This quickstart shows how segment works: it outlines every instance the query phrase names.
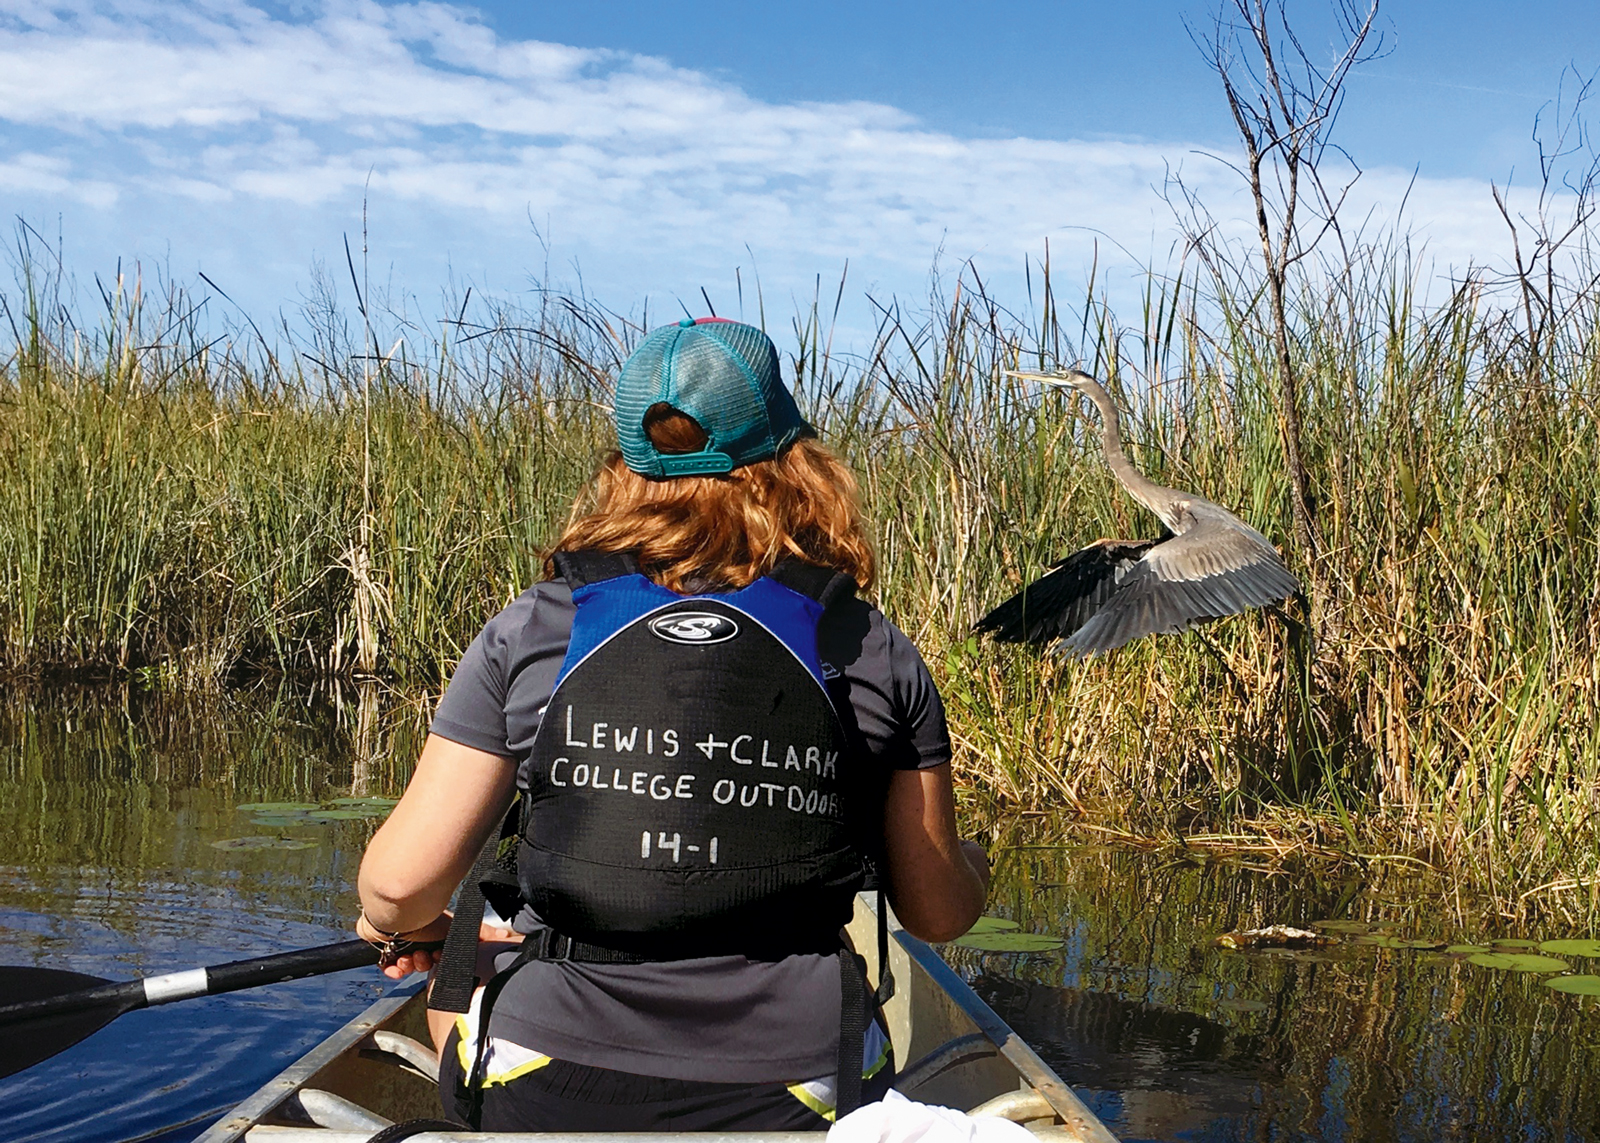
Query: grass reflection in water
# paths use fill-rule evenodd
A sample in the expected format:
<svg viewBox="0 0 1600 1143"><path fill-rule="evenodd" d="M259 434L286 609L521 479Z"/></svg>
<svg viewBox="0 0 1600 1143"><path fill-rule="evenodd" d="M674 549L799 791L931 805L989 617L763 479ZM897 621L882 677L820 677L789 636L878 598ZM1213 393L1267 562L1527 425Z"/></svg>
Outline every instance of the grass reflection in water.
<svg viewBox="0 0 1600 1143"><path fill-rule="evenodd" d="M1059 952L1018 955L946 950L984 997L1088 1098L1120 1138L1131 1140L1568 1140L1600 1138L1600 1001L1544 985L1583 977L1500 970L1471 963L1472 954L1423 951L1445 940L1508 948L1507 941L1562 934L1500 932L1490 919L1450 921L1440 884L1378 867L1362 879L1327 880L1312 869L1268 874L1223 861L1175 861L1157 854L1093 849L1029 849L1014 852L999 870L990 910L1020 921L1023 930L1063 939ZM1330 919L1347 937L1328 949L1236 952L1212 944L1219 933L1280 923L1304 927ZM1600 960L1570 959L1573 975L1600 971ZM1355 943L1374 929L1396 938L1382 944Z"/></svg>
<svg viewBox="0 0 1600 1143"><path fill-rule="evenodd" d="M946 950L975 986L1129 1140L1556 1140L1600 1138L1600 1000L1583 992L1600 968L1592 933L1504 930L1428 880L1379 866L1363 878L1329 879L1310 869L1275 873L1136 851L1017 849L1001 858L991 910L1039 937L1031 951ZM116 979L319 943L342 936L355 904L351 883L362 844L408 773L424 724L412 707L381 708L374 692L313 695L263 690L173 700L118 690L59 690L31 696L15 691L0 706L0 960L68 968ZM131 1014L67 1054L0 1085L0 1115L9 1139L101 1143L134 1138L184 1140L377 994L373 976L351 973ZM1316 928L1339 938L1336 946L1299 951L1227 952L1211 943L1219 933L1277 923ZM1507 971L1470 963L1472 955L1561 957L1567 974ZM216 843L252 837L288 839L304 848L218 848Z"/></svg>
<svg viewBox="0 0 1600 1143"><path fill-rule="evenodd" d="M355 903L352 881L362 847L384 807L368 800L399 792L416 747L416 719L403 709L381 718L375 696L256 691L173 698L107 688L13 692L0 706L0 961L69 969L118 980L345 939ZM380 993L377 973L354 971L129 1014L67 1052L0 1083L0 1117L6 1139L106 1143L128 1139L186 1140ZM311 810L267 823L252 802L309 804Z"/></svg>

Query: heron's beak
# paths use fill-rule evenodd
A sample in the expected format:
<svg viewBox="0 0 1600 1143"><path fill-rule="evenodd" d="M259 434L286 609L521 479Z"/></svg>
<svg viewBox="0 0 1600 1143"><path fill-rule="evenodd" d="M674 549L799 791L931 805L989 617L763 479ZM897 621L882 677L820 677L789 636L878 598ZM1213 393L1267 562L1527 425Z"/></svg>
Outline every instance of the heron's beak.
<svg viewBox="0 0 1600 1143"><path fill-rule="evenodd" d="M1075 388L1075 382L1084 375L1079 370L1067 370L1054 373L1045 373L1026 371L1016 371L1008 370L1003 372L1005 376L1063 388Z"/></svg>

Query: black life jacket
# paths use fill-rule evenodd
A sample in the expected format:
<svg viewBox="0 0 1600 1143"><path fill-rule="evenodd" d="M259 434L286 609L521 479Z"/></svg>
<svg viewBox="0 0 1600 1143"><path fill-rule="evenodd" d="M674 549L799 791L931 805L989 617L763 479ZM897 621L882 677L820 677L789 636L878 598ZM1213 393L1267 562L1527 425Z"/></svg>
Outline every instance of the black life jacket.
<svg viewBox="0 0 1600 1143"><path fill-rule="evenodd" d="M552 930L578 942L656 959L738 952L756 955L835 950L881 836L882 789L869 786L828 687L831 670L817 656L817 625L828 605L856 586L843 574L790 559L740 591L681 596L648 580L630 555L558 552L555 564L571 588L576 611L569 647L527 764L517 870L522 894Z"/></svg>
<svg viewBox="0 0 1600 1143"><path fill-rule="evenodd" d="M842 1116L860 1104L863 1035L872 1010L892 997L886 907L879 884L878 963L885 967L875 993L868 993L862 960L839 940L858 891L877 879L886 777L869 778L843 722L854 724L846 690L817 654L817 625L831 603L854 592L855 582L842 573L791 559L741 591L680 596L646 579L632 555L574 552L553 557L577 605L571 642L535 739L516 806L464 882L428 1007L442 1011L467 1012L475 980L471 976L485 896L508 918L529 902L549 927L527 937L516 959L484 986L476 1060L455 1094L470 1124L479 1124L487 1027L499 991L531 959L629 963L731 953L779 957L808 950L837 953L841 977L837 1112Z"/></svg>

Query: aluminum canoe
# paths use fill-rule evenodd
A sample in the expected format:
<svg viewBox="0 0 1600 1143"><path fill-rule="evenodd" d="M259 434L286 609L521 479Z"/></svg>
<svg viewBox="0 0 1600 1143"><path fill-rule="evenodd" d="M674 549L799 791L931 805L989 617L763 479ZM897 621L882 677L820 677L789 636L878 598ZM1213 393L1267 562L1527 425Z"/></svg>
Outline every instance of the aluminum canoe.
<svg viewBox="0 0 1600 1143"><path fill-rule="evenodd" d="M897 990L885 1009L897 1060L904 1061L895 1087L910 1099L1018 1121L1047 1143L1116 1143L1114 1137L1062 1079L955 973L934 948L903 930L890 915L890 957ZM437 1061L426 1032L421 980L380 999L239 1105L199 1137L196 1143L364 1143L391 1123L440 1115L436 1085ZM475 1140L481 1143L821 1143L825 1132L684 1133L673 1135L578 1133L429 1133L412 1136L416 1143ZM861 895L848 931L853 944L867 960L871 979L877 978L875 897Z"/></svg>

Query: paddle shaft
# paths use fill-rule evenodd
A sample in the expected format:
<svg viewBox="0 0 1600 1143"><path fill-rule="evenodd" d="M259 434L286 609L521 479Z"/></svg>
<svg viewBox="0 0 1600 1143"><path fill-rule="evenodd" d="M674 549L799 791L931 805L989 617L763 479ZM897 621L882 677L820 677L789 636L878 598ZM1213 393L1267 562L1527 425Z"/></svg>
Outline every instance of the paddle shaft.
<svg viewBox="0 0 1600 1143"><path fill-rule="evenodd" d="M377 964L378 950L363 940L352 940L313 948L291 951L131 981L104 984L57 995L0 1006L0 1026L98 1008L113 1008L122 1012L200 996L218 994L283 981Z"/></svg>

